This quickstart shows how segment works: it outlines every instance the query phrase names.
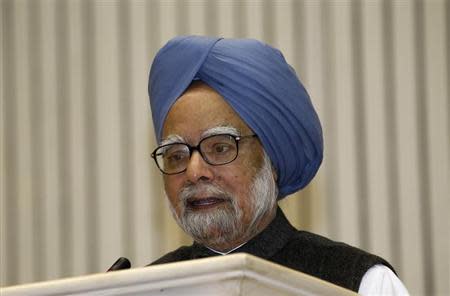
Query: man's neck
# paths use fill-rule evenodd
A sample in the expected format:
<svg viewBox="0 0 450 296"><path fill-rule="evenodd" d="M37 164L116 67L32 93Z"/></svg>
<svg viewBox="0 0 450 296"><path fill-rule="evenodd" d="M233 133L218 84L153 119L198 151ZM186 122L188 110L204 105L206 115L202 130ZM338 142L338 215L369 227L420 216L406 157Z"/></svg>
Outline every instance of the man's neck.
<svg viewBox="0 0 450 296"><path fill-rule="evenodd" d="M246 233L237 239L231 242L227 242L220 244L209 244L206 242L200 244L202 244L209 249L214 252L222 255L230 253L235 250L242 246L252 239L264 230L274 219L276 215L276 211L277 207L275 207L259 221L253 229L249 229L248 233Z"/></svg>

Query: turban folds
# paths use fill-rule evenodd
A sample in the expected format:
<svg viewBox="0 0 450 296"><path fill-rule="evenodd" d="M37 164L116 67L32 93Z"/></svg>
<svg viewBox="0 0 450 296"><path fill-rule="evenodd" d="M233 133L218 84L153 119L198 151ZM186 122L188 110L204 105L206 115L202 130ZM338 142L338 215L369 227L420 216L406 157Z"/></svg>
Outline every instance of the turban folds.
<svg viewBox="0 0 450 296"><path fill-rule="evenodd" d="M307 185L317 172L323 157L323 143L321 125L307 92L297 77L293 68L288 65L280 51L268 45L253 39L228 39L194 36L181 36L170 40L156 55L151 68L148 88L156 137L161 142L163 125L170 108L189 86L193 80L200 80L207 84L220 94L223 98L257 135L276 170L278 175L279 198L295 192Z"/></svg>

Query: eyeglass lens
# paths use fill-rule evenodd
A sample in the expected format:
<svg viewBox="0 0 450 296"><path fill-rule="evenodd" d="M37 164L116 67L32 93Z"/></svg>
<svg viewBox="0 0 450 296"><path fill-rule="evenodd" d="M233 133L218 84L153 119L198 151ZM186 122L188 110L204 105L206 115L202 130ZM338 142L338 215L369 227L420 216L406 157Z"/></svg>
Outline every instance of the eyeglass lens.
<svg viewBox="0 0 450 296"><path fill-rule="evenodd" d="M182 143L176 143L163 146L158 149L155 154L157 163L160 169L165 173L172 174L184 171L186 169L190 159L191 154L191 150L198 150L205 161L212 165L219 165L228 163L234 160L237 156L237 151L238 151L236 138L230 135L215 135L202 139L196 148Z"/></svg>

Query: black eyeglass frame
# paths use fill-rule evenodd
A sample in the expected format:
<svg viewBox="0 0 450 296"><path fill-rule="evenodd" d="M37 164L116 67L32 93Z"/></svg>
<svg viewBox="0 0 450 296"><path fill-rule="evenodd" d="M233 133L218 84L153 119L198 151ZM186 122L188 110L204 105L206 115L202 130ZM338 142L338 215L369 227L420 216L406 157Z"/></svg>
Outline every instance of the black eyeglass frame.
<svg viewBox="0 0 450 296"><path fill-rule="evenodd" d="M157 147L151 154L151 156L154 160L158 168L163 174L168 175L173 175L180 174L186 171L187 167L181 171L173 173L167 173L163 171L159 164L157 160L157 156L162 154L156 154L157 150L161 149L161 148L177 144L179 144L187 146L189 150L189 161L194 151L198 151L204 161L210 165L215 166L219 166L231 163L238 157L239 153L239 141L245 138L256 137L258 136L255 134L242 136L238 136L231 134L226 133L224 134L216 134L208 136L200 140L196 146L192 146L186 143L182 142L176 142L163 145ZM224 163L216 164L210 163L205 157L200 148L202 142L208 139L217 136L229 136L235 140L236 146L236 153L235 157L231 160Z"/></svg>

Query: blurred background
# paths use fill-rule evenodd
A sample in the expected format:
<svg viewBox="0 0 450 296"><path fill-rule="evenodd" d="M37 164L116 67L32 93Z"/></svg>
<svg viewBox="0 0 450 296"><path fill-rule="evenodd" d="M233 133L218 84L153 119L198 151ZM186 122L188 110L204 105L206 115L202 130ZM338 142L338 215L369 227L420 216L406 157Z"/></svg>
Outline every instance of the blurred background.
<svg viewBox="0 0 450 296"><path fill-rule="evenodd" d="M176 35L193 34L256 38L280 48L307 88L322 121L325 140L325 158L318 175L307 188L281 202L293 225L360 247L384 257L394 265L412 295L449 295L450 103L450 2L445 0L401 1L338 0L310 1L283 0L273 1L177 1L1 0L0 26L1 54L1 179L1 286L12 285L103 272L120 256L131 258L134 267L144 266L167 252L191 241L173 221L162 191L162 179L150 156L155 144L147 93L149 66L158 48Z"/></svg>

